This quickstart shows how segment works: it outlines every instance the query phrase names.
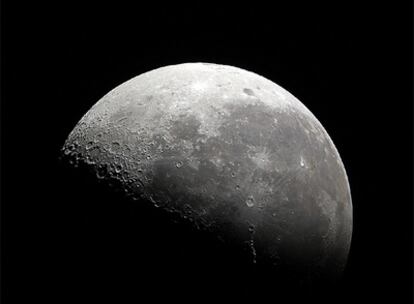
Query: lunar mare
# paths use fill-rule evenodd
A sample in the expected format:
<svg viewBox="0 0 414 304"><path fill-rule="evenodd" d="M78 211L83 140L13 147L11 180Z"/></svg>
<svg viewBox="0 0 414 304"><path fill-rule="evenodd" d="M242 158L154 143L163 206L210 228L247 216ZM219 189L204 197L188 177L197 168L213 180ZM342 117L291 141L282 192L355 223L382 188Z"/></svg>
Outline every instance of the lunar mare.
<svg viewBox="0 0 414 304"><path fill-rule="evenodd" d="M350 245L352 229L352 206L349 185L344 167L334 144L321 124L307 108L291 94L266 78L245 70L230 66L200 63L186 63L159 68L140 75L116 87L96 103L79 122L66 140L62 152L74 167L82 164L90 167L99 179L114 183L137 203L149 203L161 210L171 212L197 229L210 231L225 243L230 243L250 252L250 264L267 264L277 270L280 265L300 265L304 273L325 276L339 276L345 266Z"/></svg>

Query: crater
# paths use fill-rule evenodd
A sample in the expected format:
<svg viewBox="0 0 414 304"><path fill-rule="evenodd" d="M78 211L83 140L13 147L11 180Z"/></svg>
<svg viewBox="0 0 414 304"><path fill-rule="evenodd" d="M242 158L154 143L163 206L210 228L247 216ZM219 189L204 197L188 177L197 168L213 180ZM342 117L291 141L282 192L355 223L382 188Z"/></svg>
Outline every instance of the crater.
<svg viewBox="0 0 414 304"><path fill-rule="evenodd" d="M255 96L254 91L248 88L244 88L243 91L244 93L250 96Z"/></svg>

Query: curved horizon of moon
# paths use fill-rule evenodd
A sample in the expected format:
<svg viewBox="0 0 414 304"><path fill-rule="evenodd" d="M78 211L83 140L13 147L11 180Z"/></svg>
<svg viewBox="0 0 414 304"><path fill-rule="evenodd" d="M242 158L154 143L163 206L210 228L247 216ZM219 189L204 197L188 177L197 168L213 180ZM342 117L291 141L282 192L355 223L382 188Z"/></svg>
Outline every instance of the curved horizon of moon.
<svg viewBox="0 0 414 304"><path fill-rule="evenodd" d="M289 92L264 77L236 67L202 63L186 63L163 67L142 74L118 86L99 100L79 122L70 134L62 150L76 168L80 163L91 168L99 179L118 182L118 187L139 203L150 202L156 208L173 213L196 229L209 230L223 242L249 249L251 263L268 264L277 269L278 265L299 265L311 273L339 276L345 266L350 246L352 230L352 205L348 181L342 161L332 141L321 124L307 108Z"/></svg>

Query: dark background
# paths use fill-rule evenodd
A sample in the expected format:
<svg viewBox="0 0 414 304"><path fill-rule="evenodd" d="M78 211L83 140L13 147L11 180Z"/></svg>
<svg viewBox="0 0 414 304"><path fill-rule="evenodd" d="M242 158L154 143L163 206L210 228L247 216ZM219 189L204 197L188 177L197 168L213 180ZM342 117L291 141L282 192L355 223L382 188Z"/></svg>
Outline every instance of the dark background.
<svg viewBox="0 0 414 304"><path fill-rule="evenodd" d="M74 181L74 176L64 171L58 161L60 149L70 131L91 106L112 88L143 72L169 64L200 61L234 65L260 74L282 86L301 100L321 122L338 148L349 177L354 207L354 233L348 265L341 287L335 294L335 301L411 303L413 294L412 157L412 103L412 7L400 8L381 6L303 4L264 6L253 1L227 7L223 4L197 3L181 7L157 3L153 5L89 3L24 3L9 0L2 1L1 32L1 230L2 234L1 277L3 303L22 303L26 302L59 303L69 300L99 302L111 298L143 299L144 290L153 283L151 292L168 297L164 282L169 281L183 298L196 296L188 290L195 287L177 283L181 280L179 267L169 269L161 254L149 254L147 258L161 261L153 270L135 271L146 262L133 262L137 248L150 248L163 231L150 225L133 226L136 213L99 201L108 194L85 181ZM210 294L213 287L204 282L193 302ZM181 242L170 241L163 249L175 251ZM246 292L245 288L232 287L235 293ZM275 285L274 300L278 301L278 289ZM196 280L201 270L192 274ZM250 276L246 281L258 279Z"/></svg>

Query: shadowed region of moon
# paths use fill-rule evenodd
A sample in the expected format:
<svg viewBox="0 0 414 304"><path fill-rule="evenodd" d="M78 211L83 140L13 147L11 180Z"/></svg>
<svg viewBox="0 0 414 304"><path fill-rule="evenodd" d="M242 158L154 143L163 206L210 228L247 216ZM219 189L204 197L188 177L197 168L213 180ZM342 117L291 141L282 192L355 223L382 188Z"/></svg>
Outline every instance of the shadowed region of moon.
<svg viewBox="0 0 414 304"><path fill-rule="evenodd" d="M239 252L244 265L266 269L269 278L287 275L291 281L304 282L321 279L329 280L339 277L345 266L350 245L352 228L352 206L347 176L337 150L323 127L307 108L291 94L276 84L254 73L232 66L198 63L188 63L163 67L140 75L116 87L95 104L78 123L65 142L62 153L73 167L88 167L104 185L111 185L125 193L131 202L148 206L154 216L169 214L174 221L184 223L188 229L213 236L219 243L232 248L233 252Z"/></svg>

